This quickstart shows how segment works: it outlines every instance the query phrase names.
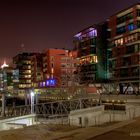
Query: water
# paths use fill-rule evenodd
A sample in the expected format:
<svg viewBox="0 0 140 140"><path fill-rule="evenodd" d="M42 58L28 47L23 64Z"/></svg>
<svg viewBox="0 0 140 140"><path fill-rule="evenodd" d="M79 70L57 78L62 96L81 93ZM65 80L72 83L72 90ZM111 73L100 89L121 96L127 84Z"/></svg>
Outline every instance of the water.
<svg viewBox="0 0 140 140"><path fill-rule="evenodd" d="M24 128L26 126L35 125L33 124L38 124L36 121L36 115L32 114L34 115L27 115L25 116L12 118L8 119L0 120L0 131L13 129Z"/></svg>

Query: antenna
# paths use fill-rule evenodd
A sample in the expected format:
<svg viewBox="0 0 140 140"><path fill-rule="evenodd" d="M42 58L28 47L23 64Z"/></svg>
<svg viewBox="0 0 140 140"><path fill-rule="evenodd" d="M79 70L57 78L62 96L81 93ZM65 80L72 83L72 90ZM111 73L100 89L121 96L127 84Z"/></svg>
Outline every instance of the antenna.
<svg viewBox="0 0 140 140"><path fill-rule="evenodd" d="M23 42L21 45L21 53L25 52L25 46Z"/></svg>

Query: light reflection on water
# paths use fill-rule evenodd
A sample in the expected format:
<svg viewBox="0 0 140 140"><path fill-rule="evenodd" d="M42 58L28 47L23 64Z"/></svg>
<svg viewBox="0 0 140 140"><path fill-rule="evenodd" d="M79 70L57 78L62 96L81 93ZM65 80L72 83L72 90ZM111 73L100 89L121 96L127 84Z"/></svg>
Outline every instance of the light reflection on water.
<svg viewBox="0 0 140 140"><path fill-rule="evenodd" d="M38 123L35 121L35 116L33 115L34 116L29 115L28 117L28 115L26 116L13 118L9 119L1 120L0 123L0 131L13 129L24 128L26 126L28 126L33 125Z"/></svg>

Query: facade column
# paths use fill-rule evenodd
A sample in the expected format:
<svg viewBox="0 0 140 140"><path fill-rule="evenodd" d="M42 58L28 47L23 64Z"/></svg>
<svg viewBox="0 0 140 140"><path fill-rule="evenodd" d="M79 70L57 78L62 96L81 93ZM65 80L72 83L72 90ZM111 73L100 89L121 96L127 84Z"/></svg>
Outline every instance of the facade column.
<svg viewBox="0 0 140 140"><path fill-rule="evenodd" d="M35 96L35 103L38 104L38 93L36 93Z"/></svg>
<svg viewBox="0 0 140 140"><path fill-rule="evenodd" d="M25 98L25 105L28 105L28 96L27 91L24 96Z"/></svg>
<svg viewBox="0 0 140 140"><path fill-rule="evenodd" d="M3 118L5 115L5 95L6 94L2 93L2 114L1 114Z"/></svg>

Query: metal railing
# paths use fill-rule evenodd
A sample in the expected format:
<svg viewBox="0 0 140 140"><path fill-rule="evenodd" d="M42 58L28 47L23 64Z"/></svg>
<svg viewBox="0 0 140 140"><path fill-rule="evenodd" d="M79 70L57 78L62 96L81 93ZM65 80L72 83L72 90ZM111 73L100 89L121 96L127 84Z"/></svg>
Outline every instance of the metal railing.
<svg viewBox="0 0 140 140"><path fill-rule="evenodd" d="M68 100L63 100L51 102L36 104L34 104L34 112L36 115L40 115L44 117L54 116L59 115L67 115L71 112L69 111L80 109L87 108L91 107L96 106L100 103L99 102L96 98L96 100L93 98L82 98L78 99ZM0 118L8 118L22 116L27 115L32 113L31 110L31 105L27 105L23 106L7 107L6 106L4 116L2 117ZM2 116L2 108L0 108L0 115Z"/></svg>

